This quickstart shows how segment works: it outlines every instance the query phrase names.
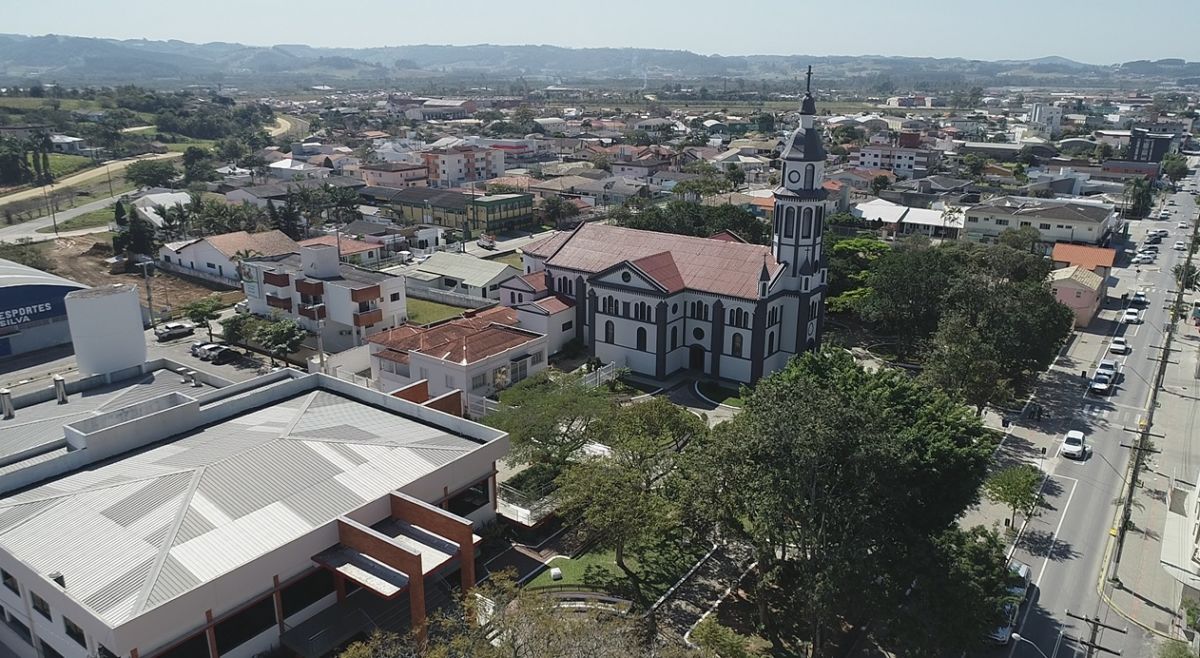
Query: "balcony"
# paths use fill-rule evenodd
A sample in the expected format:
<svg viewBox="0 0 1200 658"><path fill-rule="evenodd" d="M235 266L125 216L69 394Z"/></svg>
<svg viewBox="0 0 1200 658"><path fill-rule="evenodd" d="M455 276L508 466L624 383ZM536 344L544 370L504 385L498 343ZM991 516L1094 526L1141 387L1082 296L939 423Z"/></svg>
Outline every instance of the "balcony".
<svg viewBox="0 0 1200 658"><path fill-rule="evenodd" d="M351 301L356 303L374 300L381 298L381 289L379 285L375 285L364 288L354 289L350 292Z"/></svg>
<svg viewBox="0 0 1200 658"><path fill-rule="evenodd" d="M326 309L324 304L302 304L297 307L298 314L311 320L317 321L325 319L326 315Z"/></svg>
<svg viewBox="0 0 1200 658"><path fill-rule="evenodd" d="M324 295L324 287L323 282L304 279L300 279L295 282L296 290L300 293L316 297Z"/></svg>
<svg viewBox="0 0 1200 658"><path fill-rule="evenodd" d="M357 312L353 314L353 320L354 326L363 327L376 324L382 321L383 316L383 312L381 308L377 308L372 310L361 312Z"/></svg>
<svg viewBox="0 0 1200 658"><path fill-rule="evenodd" d="M266 298L267 305L271 307L285 310L290 313L292 308L292 301L290 297L284 297L268 294L267 293Z"/></svg>
<svg viewBox="0 0 1200 658"><path fill-rule="evenodd" d="M288 274L284 273L268 272L263 272L263 282L268 285L285 288L290 286L290 278Z"/></svg>

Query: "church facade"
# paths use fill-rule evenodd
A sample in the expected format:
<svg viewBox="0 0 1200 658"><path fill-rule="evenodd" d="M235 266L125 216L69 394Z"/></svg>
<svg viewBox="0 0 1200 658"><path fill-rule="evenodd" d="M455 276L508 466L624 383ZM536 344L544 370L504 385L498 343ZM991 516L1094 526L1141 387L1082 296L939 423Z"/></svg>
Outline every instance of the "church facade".
<svg viewBox="0 0 1200 658"><path fill-rule="evenodd" d="M576 230L547 238L524 248L525 274L502 285L501 302L522 311L541 299L554 297L558 316L552 324L584 342L591 356L661 380L682 369L748 384L783 367L793 355L820 347L827 276L822 234L826 208L824 182L825 153L815 123L815 104L810 89L803 98L800 126L790 135L782 152L782 183L774 192L775 207L772 246L750 245L727 233L707 238L674 235L598 224L581 224ZM544 313L547 303L536 306Z"/></svg>

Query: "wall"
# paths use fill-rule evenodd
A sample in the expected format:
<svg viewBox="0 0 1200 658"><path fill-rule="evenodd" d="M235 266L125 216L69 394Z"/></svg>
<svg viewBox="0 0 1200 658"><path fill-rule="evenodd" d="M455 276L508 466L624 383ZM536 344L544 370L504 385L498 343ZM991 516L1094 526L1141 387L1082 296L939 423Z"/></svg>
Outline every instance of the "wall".
<svg viewBox="0 0 1200 658"><path fill-rule="evenodd" d="M169 256L171 261L182 268L196 270L201 273L219 277L228 281L237 281L237 275L236 266L222 253L210 245L207 241L201 240L185 247L177 254L163 246L159 253L160 261L165 256ZM210 262L214 267L207 267Z"/></svg>

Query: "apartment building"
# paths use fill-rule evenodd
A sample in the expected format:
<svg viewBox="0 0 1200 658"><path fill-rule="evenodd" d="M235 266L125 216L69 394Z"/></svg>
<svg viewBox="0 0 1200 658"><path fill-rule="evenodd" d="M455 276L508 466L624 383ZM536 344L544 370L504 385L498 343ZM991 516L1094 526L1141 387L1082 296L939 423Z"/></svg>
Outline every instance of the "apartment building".
<svg viewBox="0 0 1200 658"><path fill-rule="evenodd" d="M503 175L505 171L505 156L503 150L473 146L460 145L449 147L431 149L420 153L428 171L428 183L430 187L445 188L460 187L468 183L483 181Z"/></svg>
<svg viewBox="0 0 1200 658"><path fill-rule="evenodd" d="M962 235L967 239L986 243L994 241L1004 230L1031 227L1039 230L1042 248L1049 254L1055 243L1063 242L1101 246L1106 245L1112 234L1120 225L1118 211L1115 205L1095 201L1076 199L1045 199L1030 197L1006 196L991 199L965 209Z"/></svg>
<svg viewBox="0 0 1200 658"><path fill-rule="evenodd" d="M524 193L496 194L473 196L469 194L455 191L429 188L402 188L371 187L360 190L360 195L371 204L390 208L402 223L443 226L460 230L469 230L474 237L481 232L492 233L528 225L533 221L533 195Z"/></svg>
<svg viewBox="0 0 1200 658"><path fill-rule="evenodd" d="M242 284L251 312L256 315L285 317L295 320L307 330L321 335L326 352L337 352L364 344L368 336L401 324L407 319L404 278L339 262L336 246L321 244L299 247L297 252L273 257L249 259L242 263Z"/></svg>
<svg viewBox="0 0 1200 658"><path fill-rule="evenodd" d="M428 168L423 164L417 164L401 162L385 162L363 165L359 167L359 174L366 185L396 188L423 187L428 186Z"/></svg>
<svg viewBox="0 0 1200 658"><path fill-rule="evenodd" d="M851 154L851 165L858 168L881 169L890 171L899 177L909 179L926 177L940 159L940 152L932 149L904 147L885 144L867 144Z"/></svg>

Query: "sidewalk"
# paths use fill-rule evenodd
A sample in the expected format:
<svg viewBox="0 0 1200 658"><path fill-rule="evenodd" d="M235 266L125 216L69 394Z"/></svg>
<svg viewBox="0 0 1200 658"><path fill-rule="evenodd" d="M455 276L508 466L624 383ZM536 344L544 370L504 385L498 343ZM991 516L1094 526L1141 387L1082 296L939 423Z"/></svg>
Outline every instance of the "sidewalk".
<svg viewBox="0 0 1200 658"><path fill-rule="evenodd" d="M1200 400L1197 396L1197 369L1200 364L1200 338L1195 327L1180 323L1158 401L1158 408L1151 431L1153 447L1162 453L1147 455L1134 495L1129 526L1116 575L1121 584L1103 583L1101 593L1113 608L1132 622L1153 633L1179 639L1186 620L1180 609L1182 597L1188 589L1194 598L1198 593L1178 580L1168 570L1167 565L1178 565L1188 570L1195 549L1191 513L1186 502L1194 493L1197 471L1200 467L1200 453L1193 448L1191 438L1200 419Z"/></svg>

